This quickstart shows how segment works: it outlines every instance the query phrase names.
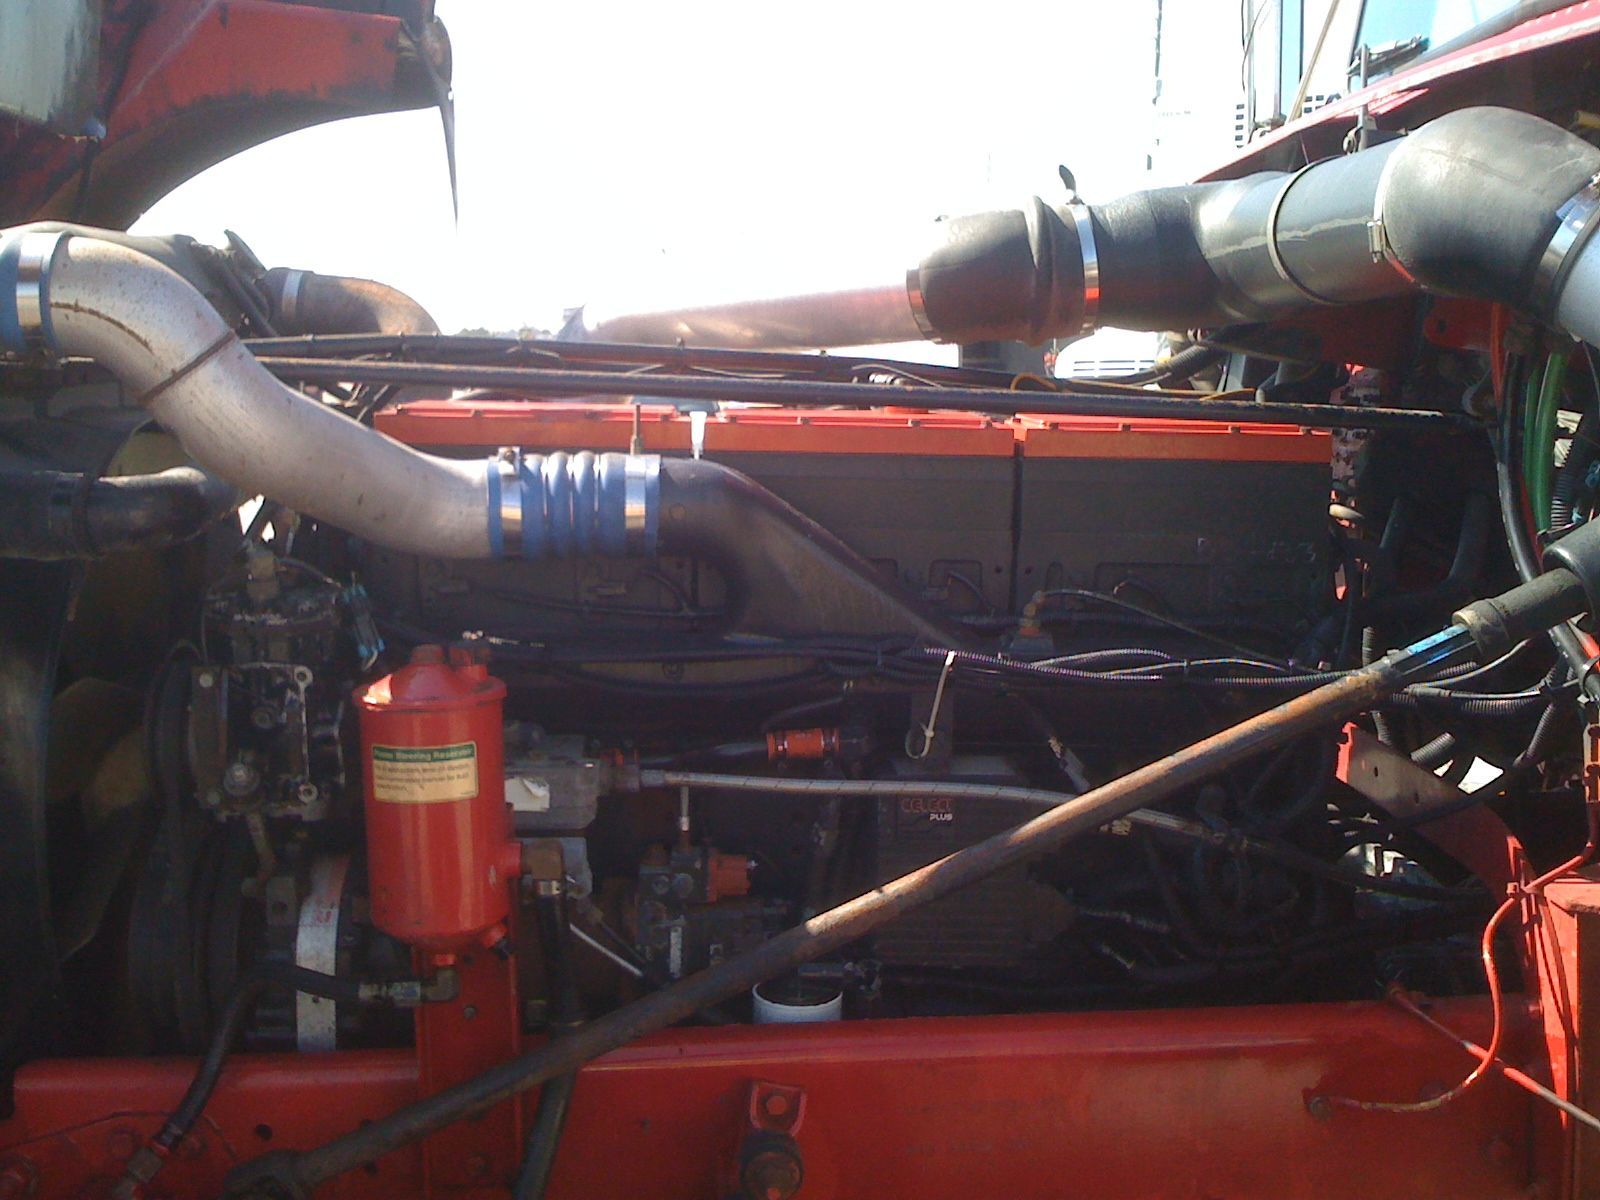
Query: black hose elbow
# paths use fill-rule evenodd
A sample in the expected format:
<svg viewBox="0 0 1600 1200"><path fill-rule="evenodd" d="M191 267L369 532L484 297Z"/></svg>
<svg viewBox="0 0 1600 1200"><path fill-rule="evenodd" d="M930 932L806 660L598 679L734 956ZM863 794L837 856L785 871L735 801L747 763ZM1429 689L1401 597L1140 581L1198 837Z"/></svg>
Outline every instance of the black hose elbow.
<svg viewBox="0 0 1600 1200"><path fill-rule="evenodd" d="M941 645L962 645L964 635L886 582L877 568L815 522L748 477L721 464L705 460L663 459L660 465L660 541L662 552L697 557L714 565L728 581L733 624L744 631L769 636L803 636L821 629L840 634L909 635Z"/></svg>
<svg viewBox="0 0 1600 1200"><path fill-rule="evenodd" d="M1503 108L1480 107L1458 110L1422 126L1397 143L1374 198L1374 220L1381 231L1383 250L1405 275L1427 289L1505 303L1549 317L1554 297L1539 278L1540 263L1559 225L1558 210L1600 172L1600 149L1535 115Z"/></svg>
<svg viewBox="0 0 1600 1200"><path fill-rule="evenodd" d="M152 474L102 478L45 470L0 470L0 557L41 560L90 559L121 551L158 549L191 539L239 506L241 496L231 485L195 467L178 467Z"/></svg>
<svg viewBox="0 0 1600 1200"><path fill-rule="evenodd" d="M308 271L274 268L263 275L258 284L269 303L272 323L277 332L290 335L372 333L405 334L438 334L439 326L423 306L407 294L391 286L362 278L323 275Z"/></svg>
<svg viewBox="0 0 1600 1200"><path fill-rule="evenodd" d="M1036 344L1082 327L1084 314L1084 262L1074 220L1035 197L1027 210L996 211L947 219L944 240L911 274L913 306L923 330L942 341L964 343L987 340L1012 340Z"/></svg>

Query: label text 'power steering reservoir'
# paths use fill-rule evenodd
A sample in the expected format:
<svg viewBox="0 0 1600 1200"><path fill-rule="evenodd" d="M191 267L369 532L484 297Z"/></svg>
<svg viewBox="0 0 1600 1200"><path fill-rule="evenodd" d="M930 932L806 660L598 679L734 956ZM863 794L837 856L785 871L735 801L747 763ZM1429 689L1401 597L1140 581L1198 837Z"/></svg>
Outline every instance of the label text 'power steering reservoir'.
<svg viewBox="0 0 1600 1200"><path fill-rule="evenodd" d="M415 804L452 802L472 799L478 792L477 747L475 741L448 745L429 747L372 746L372 778L373 798L381 802Z"/></svg>

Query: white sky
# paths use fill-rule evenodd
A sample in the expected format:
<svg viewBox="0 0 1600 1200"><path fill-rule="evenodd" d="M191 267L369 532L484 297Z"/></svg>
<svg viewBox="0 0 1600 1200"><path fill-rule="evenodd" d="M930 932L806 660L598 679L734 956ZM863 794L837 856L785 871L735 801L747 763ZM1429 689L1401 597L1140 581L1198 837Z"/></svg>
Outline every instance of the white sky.
<svg viewBox="0 0 1600 1200"><path fill-rule="evenodd" d="M430 111L353 120L290 135L214 167L159 202L135 228L142 232L183 232L218 242L225 226L243 235L266 264L378 278L416 295L446 328L555 326L562 308L588 302L611 309L698 296L823 287L893 278L916 258L928 221L940 214L1016 206L1033 193L1059 198L1056 164L1068 162L1091 201L1142 186L1151 130L1154 0L993 0L981 5L879 0L784 5L710 0L677 3L438 0L454 46L460 200L459 226L452 221L438 116Z"/></svg>

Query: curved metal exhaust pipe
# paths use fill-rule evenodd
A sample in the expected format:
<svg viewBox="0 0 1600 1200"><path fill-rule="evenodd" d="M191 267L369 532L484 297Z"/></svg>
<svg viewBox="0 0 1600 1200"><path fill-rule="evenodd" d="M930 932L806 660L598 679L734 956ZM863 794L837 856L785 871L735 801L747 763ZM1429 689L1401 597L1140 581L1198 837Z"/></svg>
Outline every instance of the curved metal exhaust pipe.
<svg viewBox="0 0 1600 1200"><path fill-rule="evenodd" d="M873 289L621 316L583 327L595 339L710 345L818 347L905 339L913 327L929 340L955 342L1073 338L1100 326L1157 330L1270 320L1318 306L1354 303L1424 290L1513 303L1588 341L1600 336L1599 256L1584 253L1600 199L1591 182L1600 170L1600 150L1538 117L1512 109L1474 108L1448 114L1397 140L1289 173L1262 173L1241 179L1143 191L1098 206L1072 196L1057 208L1035 199L1028 210L984 213L945 221L943 243L905 275Z"/></svg>
<svg viewBox="0 0 1600 1200"><path fill-rule="evenodd" d="M486 501L488 464L429 457L382 436L268 376L208 301L179 275L130 247L92 237L28 231L0 236L0 342L13 351L35 349L92 358L115 374L134 400L177 438L192 459L249 494L262 493L381 545L447 557L483 557L491 553Z"/></svg>

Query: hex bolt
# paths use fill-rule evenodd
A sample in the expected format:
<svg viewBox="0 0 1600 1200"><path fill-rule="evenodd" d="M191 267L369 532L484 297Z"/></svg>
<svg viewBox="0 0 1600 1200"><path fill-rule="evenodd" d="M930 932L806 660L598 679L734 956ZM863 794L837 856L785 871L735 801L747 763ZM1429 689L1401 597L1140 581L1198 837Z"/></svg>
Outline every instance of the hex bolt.
<svg viewBox="0 0 1600 1200"><path fill-rule="evenodd" d="M247 796L256 791L261 781L259 773L255 768L244 762L236 761L226 768L223 779L223 788L228 794L237 798Z"/></svg>
<svg viewBox="0 0 1600 1200"><path fill-rule="evenodd" d="M771 1133L757 1133L747 1136L740 1149L738 1174L739 1195L749 1200L789 1200L801 1190L804 1178L803 1162L795 1141L786 1135Z"/></svg>

